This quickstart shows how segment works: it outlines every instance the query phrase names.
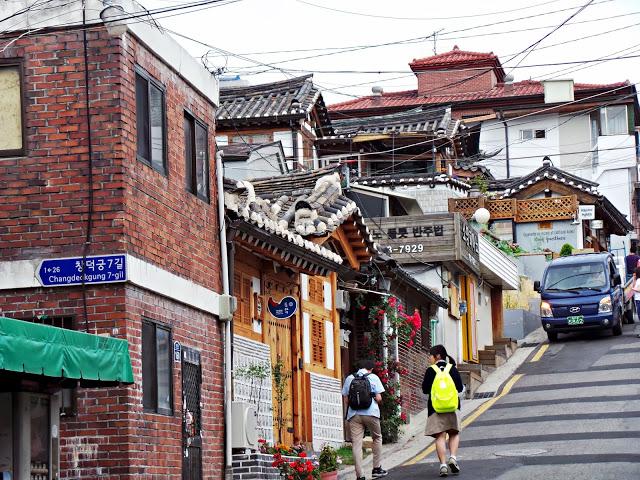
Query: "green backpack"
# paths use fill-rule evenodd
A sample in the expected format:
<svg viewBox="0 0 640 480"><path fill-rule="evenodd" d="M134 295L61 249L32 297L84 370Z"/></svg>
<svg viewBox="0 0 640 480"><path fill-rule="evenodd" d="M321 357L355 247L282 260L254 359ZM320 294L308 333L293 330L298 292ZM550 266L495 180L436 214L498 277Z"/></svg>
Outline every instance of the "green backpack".
<svg viewBox="0 0 640 480"><path fill-rule="evenodd" d="M452 378L449 372L452 368L452 364L447 364L443 371L436 365L431 365L435 371L436 375L431 388L431 403L436 413L446 413L455 412L459 405L458 391Z"/></svg>

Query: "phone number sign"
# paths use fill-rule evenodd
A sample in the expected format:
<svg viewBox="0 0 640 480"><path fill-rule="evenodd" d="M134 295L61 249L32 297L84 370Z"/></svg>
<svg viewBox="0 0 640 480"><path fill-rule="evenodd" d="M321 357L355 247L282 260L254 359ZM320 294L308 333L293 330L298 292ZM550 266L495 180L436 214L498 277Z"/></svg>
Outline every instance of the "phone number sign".
<svg viewBox="0 0 640 480"><path fill-rule="evenodd" d="M127 280L126 259L126 254L109 255L48 259L44 260L39 264L36 275L40 283L47 287L110 283L123 282Z"/></svg>

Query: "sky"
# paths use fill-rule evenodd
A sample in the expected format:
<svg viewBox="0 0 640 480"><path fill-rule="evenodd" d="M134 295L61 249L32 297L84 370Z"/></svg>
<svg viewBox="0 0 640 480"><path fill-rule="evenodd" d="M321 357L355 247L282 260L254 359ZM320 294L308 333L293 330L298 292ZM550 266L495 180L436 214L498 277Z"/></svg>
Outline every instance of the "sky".
<svg viewBox="0 0 640 480"><path fill-rule="evenodd" d="M593 0L584 10L580 10L589 0L484 0L434 1L430 0L261 0L228 0L232 3L203 7L192 13L173 12L155 15L160 24L168 29L196 40L200 43L177 36L177 40L199 61L204 57L209 69L222 69L224 76L238 75L252 85L314 73L314 83L321 88L326 103L331 104L370 94L372 86L381 86L385 92L415 89L418 82L407 65L411 60L449 51L456 45L462 50L493 52L500 58L507 73L513 74L516 81L529 79L570 78L582 83L609 83L626 80L640 83L640 0ZM178 5L189 0L140 0L149 9ZM634 55L638 58L559 65L552 64ZM437 32L434 45L433 32Z"/></svg>

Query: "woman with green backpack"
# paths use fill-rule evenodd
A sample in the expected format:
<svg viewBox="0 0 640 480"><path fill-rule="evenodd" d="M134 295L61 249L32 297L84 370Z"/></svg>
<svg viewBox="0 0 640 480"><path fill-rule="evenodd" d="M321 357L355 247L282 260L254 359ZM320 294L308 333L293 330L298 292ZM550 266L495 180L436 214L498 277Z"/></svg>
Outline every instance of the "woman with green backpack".
<svg viewBox="0 0 640 480"><path fill-rule="evenodd" d="M464 387L454 359L448 355L443 345L432 346L429 352L430 365L425 374L422 386L423 392L428 395L428 416L425 434L435 438L436 450L440 463L440 477L447 477L449 473L457 474L461 471L456 457L459 444L460 418L459 419L460 403L458 394L462 392ZM450 454L448 462L446 458L447 433L449 437L448 443Z"/></svg>

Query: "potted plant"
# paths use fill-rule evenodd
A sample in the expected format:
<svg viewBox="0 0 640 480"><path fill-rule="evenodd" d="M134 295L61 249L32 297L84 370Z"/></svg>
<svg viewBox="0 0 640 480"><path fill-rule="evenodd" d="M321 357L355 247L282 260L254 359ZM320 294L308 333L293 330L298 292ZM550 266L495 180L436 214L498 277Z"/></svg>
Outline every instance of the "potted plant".
<svg viewBox="0 0 640 480"><path fill-rule="evenodd" d="M314 462L307 458L305 452L300 452L297 457L284 458L280 453L274 453L273 458L272 467L278 469L280 476L288 480L315 480L319 479L319 472Z"/></svg>
<svg viewBox="0 0 640 480"><path fill-rule="evenodd" d="M319 456L319 468L321 480L336 480L338 472L338 465L340 462L336 449L327 444L325 444L322 449Z"/></svg>

